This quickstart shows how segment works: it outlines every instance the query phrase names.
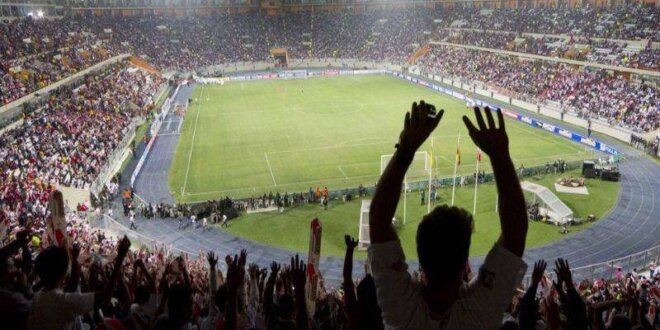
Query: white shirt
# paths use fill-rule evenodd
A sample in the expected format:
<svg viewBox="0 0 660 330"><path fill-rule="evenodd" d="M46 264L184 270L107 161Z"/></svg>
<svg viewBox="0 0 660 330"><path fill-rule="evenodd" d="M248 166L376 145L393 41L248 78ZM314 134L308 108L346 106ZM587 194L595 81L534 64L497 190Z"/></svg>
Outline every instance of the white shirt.
<svg viewBox="0 0 660 330"><path fill-rule="evenodd" d="M92 311L94 307L94 293L66 293L61 289L54 289L46 292L40 291L35 294L32 301L32 308L29 314L28 323L28 329L58 329L73 329L76 316L84 314Z"/></svg>
<svg viewBox="0 0 660 330"><path fill-rule="evenodd" d="M459 297L444 315L434 317L421 294L421 285L413 279L408 271L404 253L398 240L373 245L367 250L377 290L378 301L383 313L383 319L386 329L500 329L503 314L511 302L515 289L524 276L527 266L522 260L497 243L488 254L477 276L461 291Z"/></svg>

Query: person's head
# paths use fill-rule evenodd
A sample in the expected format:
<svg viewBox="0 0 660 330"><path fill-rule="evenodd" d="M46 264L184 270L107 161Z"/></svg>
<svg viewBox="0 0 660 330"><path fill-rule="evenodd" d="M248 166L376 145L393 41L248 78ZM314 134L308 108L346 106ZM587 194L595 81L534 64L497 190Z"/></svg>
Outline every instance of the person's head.
<svg viewBox="0 0 660 330"><path fill-rule="evenodd" d="M13 258L3 253L0 253L0 286L4 287L8 286L11 278L11 275L17 271Z"/></svg>
<svg viewBox="0 0 660 330"><path fill-rule="evenodd" d="M610 327L607 329L614 330L627 330L632 329L632 324L630 320L626 315L618 314L613 317L611 323Z"/></svg>
<svg viewBox="0 0 660 330"><path fill-rule="evenodd" d="M466 269L473 228L473 216L463 209L443 205L437 207L430 213L424 217L418 227L416 239L419 262L424 273L425 285L432 290L442 290L458 286L461 282L462 276Z"/></svg>
<svg viewBox="0 0 660 330"><path fill-rule="evenodd" d="M218 288L214 297L214 302L216 306L220 312L224 313L226 308L226 304L229 293L227 286L223 284Z"/></svg>
<svg viewBox="0 0 660 330"><path fill-rule="evenodd" d="M149 288L145 285L141 284L136 287L135 294L135 303L136 303L140 305L144 304L148 302L150 298L150 292Z"/></svg>
<svg viewBox="0 0 660 330"><path fill-rule="evenodd" d="M54 246L50 246L41 252L37 257L35 261L35 270L38 275L43 286L47 289L52 289L62 284L69 268L69 259L68 254L65 248Z"/></svg>
<svg viewBox="0 0 660 330"><path fill-rule="evenodd" d="M279 298L278 305L278 315L280 319L284 320L288 320L293 318L293 314L295 309L294 299L292 295L288 294L284 294Z"/></svg>
<svg viewBox="0 0 660 330"><path fill-rule="evenodd" d="M378 304L376 293L376 288L374 280L372 276L368 274L357 286L357 297L360 310L362 324L364 329L383 329L382 312Z"/></svg>
<svg viewBox="0 0 660 330"><path fill-rule="evenodd" d="M168 300L168 308L169 320L174 324L181 325L187 323L192 315L192 306L193 304L190 290L182 283L174 283L170 289Z"/></svg>

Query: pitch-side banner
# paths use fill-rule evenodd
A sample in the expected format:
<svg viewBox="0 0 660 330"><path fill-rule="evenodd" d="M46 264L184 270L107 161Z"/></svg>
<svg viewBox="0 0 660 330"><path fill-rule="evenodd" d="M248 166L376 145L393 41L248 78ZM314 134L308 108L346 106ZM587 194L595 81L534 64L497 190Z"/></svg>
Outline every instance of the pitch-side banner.
<svg viewBox="0 0 660 330"><path fill-rule="evenodd" d="M315 304L317 292L319 275L320 250L321 249L322 226L319 218L314 218L310 224L310 236L307 266L306 299L308 310L313 311L315 308Z"/></svg>

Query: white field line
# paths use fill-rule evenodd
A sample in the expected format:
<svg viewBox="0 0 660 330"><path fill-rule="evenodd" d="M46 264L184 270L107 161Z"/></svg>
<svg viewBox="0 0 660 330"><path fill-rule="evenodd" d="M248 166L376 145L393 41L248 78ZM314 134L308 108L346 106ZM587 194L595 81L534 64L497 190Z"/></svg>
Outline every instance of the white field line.
<svg viewBox="0 0 660 330"><path fill-rule="evenodd" d="M189 154L187 165L186 172L184 179L183 189L182 190L182 194L185 194L185 190L186 188L189 175L190 167L194 145L197 127L198 119L200 111L200 106L203 99L204 85L203 85L201 90L197 108L197 112L194 126L192 139Z"/></svg>
<svg viewBox="0 0 660 330"><path fill-rule="evenodd" d="M349 178L346 174L342 169L342 166L340 165L336 167L338 168L338 169L344 177L344 178L349 179Z"/></svg>
<svg viewBox="0 0 660 330"><path fill-rule="evenodd" d="M174 136L181 135L181 133L177 132L175 133L166 133L158 134L159 137L166 136Z"/></svg>
<svg viewBox="0 0 660 330"><path fill-rule="evenodd" d="M272 168L270 163L268 157L267 153L264 153L264 155L268 168L270 172L271 177L273 182L273 186L277 186L277 185Z"/></svg>

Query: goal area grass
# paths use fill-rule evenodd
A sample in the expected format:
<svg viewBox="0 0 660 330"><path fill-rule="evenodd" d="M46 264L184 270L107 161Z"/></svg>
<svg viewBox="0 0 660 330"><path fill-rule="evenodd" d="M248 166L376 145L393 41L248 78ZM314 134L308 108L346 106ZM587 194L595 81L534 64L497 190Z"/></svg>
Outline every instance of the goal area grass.
<svg viewBox="0 0 660 330"><path fill-rule="evenodd" d="M193 101L187 111L167 183L178 202L197 202L227 196L237 198L256 196L266 193L307 192L309 188L326 187L331 190L374 185L380 176L381 157L392 153L402 127L405 112L410 110L413 101L423 100L445 110L444 118L433 135L433 152L430 139L419 150L431 153L433 160L432 177L441 178L453 175L459 135L461 164L458 168L458 175L471 175L475 170L477 152L461 119L464 114L473 119L473 112L461 101L400 79L383 75L369 75L300 79L233 82L222 85L198 85L193 92ZM228 230L232 234L268 244L306 253L309 240L309 221L318 215L323 224L323 241L321 250L324 255L343 256L343 234L358 235L360 202L331 201L329 211L324 211L318 204L290 210L281 213L249 214L234 220ZM530 167L561 159L568 161L593 157L592 152L585 147L518 122L506 119L512 157L516 167ZM499 224L495 211L495 184L484 184L480 188L471 253L477 255L486 253L499 234ZM580 218L592 213L599 217L612 207L618 195L619 185L589 180L589 196L557 194ZM418 191L408 195L408 223L399 230L407 257L416 259L414 236L418 222L426 211L426 206L421 206ZM554 225L531 223L528 238L528 246L545 244L563 237ZM471 210L474 191L467 187L457 190L456 205ZM439 189L440 203L450 203L451 189ZM489 159L485 154L478 169L491 172ZM586 224L573 228L573 232L587 228ZM538 180L553 180L557 178L549 175Z"/></svg>

